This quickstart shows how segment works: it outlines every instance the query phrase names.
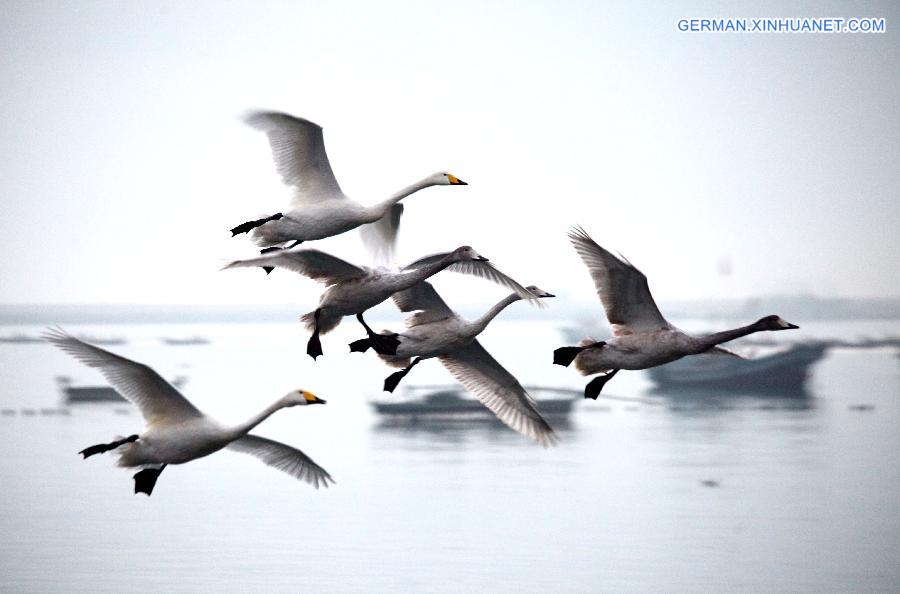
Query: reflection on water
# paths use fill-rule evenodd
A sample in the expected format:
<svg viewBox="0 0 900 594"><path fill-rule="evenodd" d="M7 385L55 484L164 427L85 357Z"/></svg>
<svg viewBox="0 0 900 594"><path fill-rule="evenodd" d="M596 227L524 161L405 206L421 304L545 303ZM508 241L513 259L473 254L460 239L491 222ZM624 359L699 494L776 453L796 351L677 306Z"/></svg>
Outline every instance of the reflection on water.
<svg viewBox="0 0 900 594"><path fill-rule="evenodd" d="M47 346L0 344L3 391L0 397L0 472L4 485L0 519L0 591L433 591L753 591L895 590L900 580L899 532L900 370L892 353L837 351L816 365L806 393L781 395L655 390L642 373L620 373L599 401L576 400L570 414L548 418L561 438L558 447L541 449L486 415L479 420L393 419L376 414L369 405L386 371L377 360L334 352L314 363L305 357L296 324L237 326L73 328L77 332L128 337L128 344L112 349L152 365L169 378L189 363L192 377L184 392L201 408L225 422L238 422L300 385L323 395L328 406L282 410L259 427L257 433L300 447L330 471L338 484L318 492L245 456L224 452L166 470L151 498L132 494L131 472L116 468L110 455L81 460L76 452L93 443L140 430L142 418L113 403L63 407L53 376L64 374L85 385L97 384L100 377ZM557 343L553 324L529 324L530 343L521 344L519 323L498 323L484 337L485 346L524 383L581 390L585 379L550 363L532 345ZM209 336L210 344L173 348L160 344L159 335ZM417 366L417 381L439 385L451 381L438 364Z"/></svg>

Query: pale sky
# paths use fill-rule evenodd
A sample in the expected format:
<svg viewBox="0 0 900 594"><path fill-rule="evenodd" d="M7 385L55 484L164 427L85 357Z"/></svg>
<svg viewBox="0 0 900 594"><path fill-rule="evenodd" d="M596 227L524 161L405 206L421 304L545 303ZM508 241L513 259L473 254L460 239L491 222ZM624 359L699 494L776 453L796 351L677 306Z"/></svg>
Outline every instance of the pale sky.
<svg viewBox="0 0 900 594"><path fill-rule="evenodd" d="M648 275L656 299L721 298L807 293L822 296L900 296L900 10L896 3L730 3L691 3L675 9L666 3L454 2L4 2L0 28L2 193L0 303L278 303L315 300L319 286L282 270L268 278L256 270L218 271L226 261L257 252L247 239L231 239L227 230L240 222L282 210L289 194L275 175L265 137L241 124L240 115L252 107L284 110L322 124L333 168L345 194L371 204L431 172L447 169L471 185L428 189L407 199L399 247L399 262L469 243L518 280L585 301L593 297L589 277L564 236L570 224L581 224L605 247L620 252ZM683 33L675 25L680 17L885 16L886 34L748 35ZM464 301L494 300L506 291L456 276L438 284ZM358 263L368 263L357 233L308 244Z"/></svg>

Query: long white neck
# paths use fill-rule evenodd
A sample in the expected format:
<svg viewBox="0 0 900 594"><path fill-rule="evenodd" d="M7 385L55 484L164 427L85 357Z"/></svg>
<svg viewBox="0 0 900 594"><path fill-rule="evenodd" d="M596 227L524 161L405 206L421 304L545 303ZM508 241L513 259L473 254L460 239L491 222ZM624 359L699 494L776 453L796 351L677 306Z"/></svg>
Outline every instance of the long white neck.
<svg viewBox="0 0 900 594"><path fill-rule="evenodd" d="M492 307L483 315L474 322L473 326L477 329L477 333L481 333L492 320L504 309L511 304L522 299L522 297L516 293L512 293Z"/></svg>
<svg viewBox="0 0 900 594"><path fill-rule="evenodd" d="M247 421L236 426L231 429L234 434L235 439L247 434L254 428L274 413L287 405L284 398L282 398L272 404L258 414L252 417Z"/></svg>
<svg viewBox="0 0 900 594"><path fill-rule="evenodd" d="M424 178L396 192L385 200L376 204L369 208L371 214L375 220L379 219L385 215L392 206L396 204L404 198L420 190L434 185L429 178Z"/></svg>

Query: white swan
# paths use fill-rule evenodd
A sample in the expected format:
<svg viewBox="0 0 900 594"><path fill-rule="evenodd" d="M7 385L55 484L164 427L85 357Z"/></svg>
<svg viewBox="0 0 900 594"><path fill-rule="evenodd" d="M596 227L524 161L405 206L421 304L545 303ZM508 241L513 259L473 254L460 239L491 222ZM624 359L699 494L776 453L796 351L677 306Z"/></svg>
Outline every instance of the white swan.
<svg viewBox="0 0 900 594"><path fill-rule="evenodd" d="M79 452L84 458L115 449L119 455L118 465L125 467L145 467L134 475L135 491L151 494L159 475L168 464L182 464L225 448L255 456L268 465L283 471L318 488L334 481L326 471L300 450L276 441L250 434L251 430L276 411L284 407L326 403L310 392L297 390L289 393L245 423L232 427L223 427L199 411L178 391L149 366L124 358L75 338L57 328L42 335L45 339L88 366L97 368L117 391L140 409L146 424L144 433L89 447Z"/></svg>
<svg viewBox="0 0 900 594"><path fill-rule="evenodd" d="M445 269L482 277L511 289L519 296L540 305L535 296L514 280L498 270L486 259L469 246L462 246L453 251L423 257L396 271L386 269L357 266L319 250L305 249L282 250L249 259L231 262L223 268L247 267L285 268L324 283L329 287L322 295L317 309L302 316L301 320L312 333L307 346L307 353L314 359L323 353L319 336L334 329L344 316L355 314L380 352L393 353L397 345L396 338L375 334L364 320L362 314L399 291L403 291Z"/></svg>
<svg viewBox="0 0 900 594"><path fill-rule="evenodd" d="M437 357L457 380L510 428L546 446L556 442L555 433L536 408L533 400L520 383L489 354L476 339L494 317L510 304L523 298L519 293L513 293L502 300L474 322L469 322L453 312L428 282L423 281L393 296L394 301L402 312L416 312L407 319L407 331L393 335L399 342L395 355L378 353L388 365L404 368L385 379L384 386L385 391L392 392L400 381L421 360ZM352 350L362 352L374 345L368 338L357 341L350 346ZM554 295L530 285L527 289L538 298L548 298Z"/></svg>
<svg viewBox="0 0 900 594"><path fill-rule="evenodd" d="M665 364L686 356L706 353L737 356L717 345L758 331L776 331L799 328L775 315L767 316L747 326L703 336L693 336L680 331L663 317L653 299L645 275L628 262L618 258L594 242L580 226L569 231L570 240L589 271L615 337L601 343L586 338L579 346L558 348L554 352L554 363L567 366L574 360L578 371L583 375L604 374L588 383L585 389L585 397L596 399L605 384L621 369L638 370Z"/></svg>
<svg viewBox="0 0 900 594"><path fill-rule="evenodd" d="M315 123L283 113L259 111L248 114L245 120L249 125L267 133L276 167L285 184L292 187L293 193L289 209L239 225L231 230L232 236L250 231L252 240L262 248L280 247L289 242L295 242L289 247L294 247L301 242L334 236L364 225L362 231L365 244L375 252L390 253L395 242L403 207L400 200L424 188L439 185L468 185L455 176L445 172L438 172L400 190L383 201L371 206L365 206L346 198L334 176L324 146L322 128Z"/></svg>

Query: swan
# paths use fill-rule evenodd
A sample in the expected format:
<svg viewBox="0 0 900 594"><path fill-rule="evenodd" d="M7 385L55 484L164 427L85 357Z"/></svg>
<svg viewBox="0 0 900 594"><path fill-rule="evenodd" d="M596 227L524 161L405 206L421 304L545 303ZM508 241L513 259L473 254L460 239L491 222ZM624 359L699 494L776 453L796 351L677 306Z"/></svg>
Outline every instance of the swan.
<svg viewBox="0 0 900 594"><path fill-rule="evenodd" d="M233 236L243 233L251 233L251 238L264 252L293 241L292 248L304 241L331 237L362 226L363 239L369 249L378 254L389 254L393 248L403 210L402 199L424 188L441 185L468 185L447 171L434 173L398 191L384 200L372 206L364 206L346 197L335 179L324 146L322 128L313 122L284 113L255 110L245 117L246 124L267 134L277 171L285 184L292 188L293 194L288 210L247 222L230 229Z"/></svg>
<svg viewBox="0 0 900 594"><path fill-rule="evenodd" d="M588 339L583 340L579 346L562 347L554 351L554 363L568 367L574 360L577 369L582 375L603 374L589 382L585 389L585 398L596 399L604 386L620 369L639 370L666 364L686 356L704 353L738 356L718 345L755 332L764 331L778 331L799 328L776 315L766 316L750 325L702 336L693 336L679 330L663 317L651 295L646 276L624 259L618 258L594 242L582 228L576 226L568 234L570 241L588 269L613 331L613 338L598 342Z"/></svg>
<svg viewBox="0 0 900 594"><path fill-rule="evenodd" d="M481 277L514 290L521 297L540 305L535 296L514 280L501 272L470 246L462 246L453 251L425 256L396 271L386 269L357 266L319 250L298 248L273 252L249 259L232 261L223 268L250 267L285 268L324 283L328 287L322 295L317 309L302 316L301 320L312 333L307 345L307 353L314 359L323 354L319 336L334 329L344 316L355 314L379 352L394 353L397 343L395 337L375 334L362 318L365 311L381 303L399 291L403 291L445 269Z"/></svg>
<svg viewBox="0 0 900 594"><path fill-rule="evenodd" d="M406 321L407 331L392 335L399 341L395 354L377 353L389 366L404 368L385 379L384 390L391 393L416 364L425 359L437 357L448 371L468 390L472 393L507 426L545 446L556 443L555 433L536 408L533 400L520 383L488 353L476 338L487 326L491 320L510 304L524 298L517 292L510 294L473 322L466 321L450 309L430 283L423 281L406 290L395 294L392 298L402 312L415 312ZM351 351L364 352L372 345L370 337L351 343ZM551 298L553 295L534 286L528 286L529 292L539 298Z"/></svg>
<svg viewBox="0 0 900 594"><path fill-rule="evenodd" d="M79 452L84 458L116 449L119 455L118 466L143 468L134 475L135 492L150 495L162 470L169 464L182 464L208 455L224 448L255 456L268 465L283 471L318 488L334 482L330 475L303 452L282 443L249 433L255 427L279 409L299 405L324 404L324 400L307 391L300 390L292 391L246 422L233 427L223 427L198 410L177 390L149 366L125 358L80 340L57 328L43 333L43 338L88 366L97 368L119 393L139 408L144 418L146 427L143 433L88 447Z"/></svg>

